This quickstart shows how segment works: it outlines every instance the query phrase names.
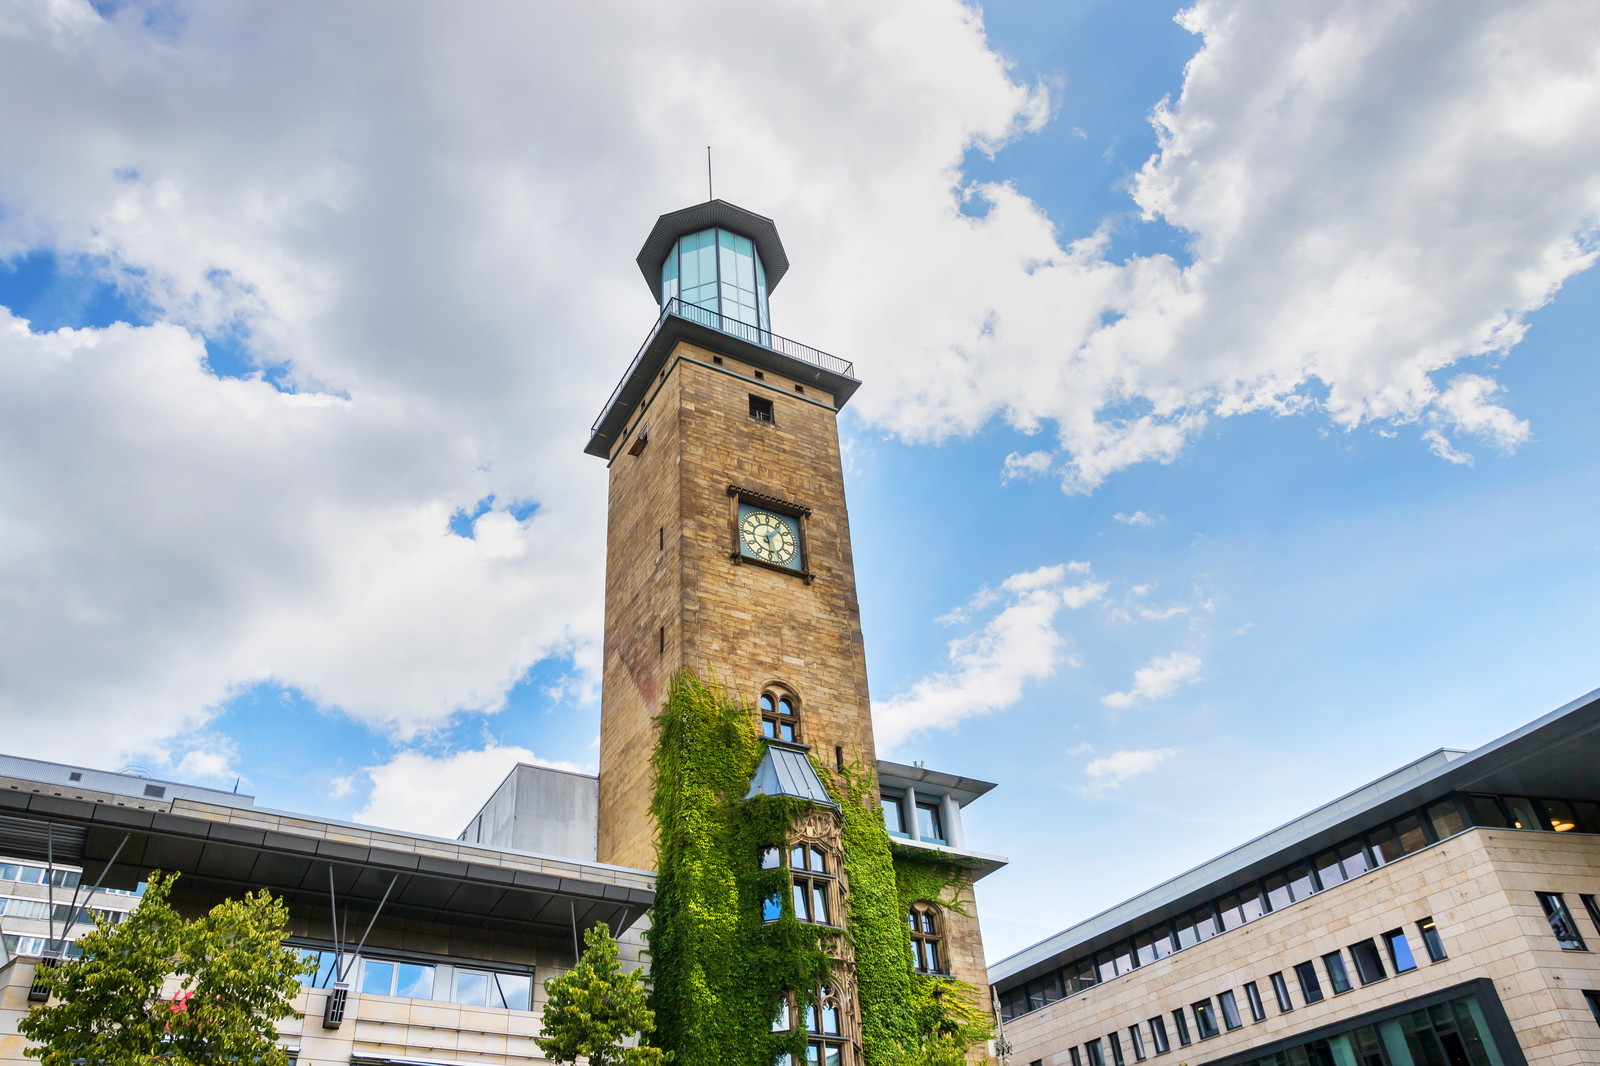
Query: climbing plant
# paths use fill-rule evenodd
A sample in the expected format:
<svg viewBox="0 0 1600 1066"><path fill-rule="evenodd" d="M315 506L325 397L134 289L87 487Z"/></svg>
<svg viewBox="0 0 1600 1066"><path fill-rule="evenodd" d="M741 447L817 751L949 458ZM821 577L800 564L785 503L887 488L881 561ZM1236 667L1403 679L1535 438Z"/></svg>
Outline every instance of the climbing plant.
<svg viewBox="0 0 1600 1066"><path fill-rule="evenodd" d="M775 796L744 798L763 753L756 712L718 685L685 670L673 679L657 735L652 811L658 828L657 893L648 934L656 1046L670 1052L677 1066L771 1066L784 1051L803 1063L806 1036L800 1020L829 973L828 929L794 918L787 869L759 869L760 848L785 845L797 820L812 807L803 799ZM940 1047L976 1045L988 1036L987 1014L974 1006L971 988L956 980L912 974L906 911L911 900L924 899L956 909L962 866L894 853L878 806L874 770L853 764L835 772L813 763L841 810L848 937L854 951L865 1066L896 1066ZM771 1033L773 1015L786 993L793 995L796 1009L790 1032ZM781 918L763 921L763 904L774 897L781 903Z"/></svg>

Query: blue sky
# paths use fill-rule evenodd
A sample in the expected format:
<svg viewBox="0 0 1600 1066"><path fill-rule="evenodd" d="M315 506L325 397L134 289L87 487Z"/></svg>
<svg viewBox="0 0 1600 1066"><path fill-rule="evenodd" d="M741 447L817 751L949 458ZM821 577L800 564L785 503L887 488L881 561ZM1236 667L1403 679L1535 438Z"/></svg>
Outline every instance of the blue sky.
<svg viewBox="0 0 1600 1066"><path fill-rule="evenodd" d="M1476 746L1600 684L1597 483L1600 283L1591 265L1600 210L1599 18L1565 4L1209 4L1093 3L701 5L691 20L617 2L561 13L486 4L465 21L407 4L376 29L348 9L240 3L23 7L0 55L0 80L39 105L8 114L0 170L0 704L6 751L234 786L269 805L449 834L518 757L594 769L605 467L580 454L587 426L653 318L631 259L654 217L703 195L702 145L717 145L718 194L776 218L795 266L771 301L777 330L855 361L865 385L841 421L871 687L892 756L1001 783L968 813L968 842L1013 861L979 888L991 958L1007 954L1439 746Z"/></svg>

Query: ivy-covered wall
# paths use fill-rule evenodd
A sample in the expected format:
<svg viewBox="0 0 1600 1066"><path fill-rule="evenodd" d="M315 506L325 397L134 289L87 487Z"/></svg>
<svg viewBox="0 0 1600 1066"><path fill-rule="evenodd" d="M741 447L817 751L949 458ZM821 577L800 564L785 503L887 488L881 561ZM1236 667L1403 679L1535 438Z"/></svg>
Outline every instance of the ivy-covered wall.
<svg viewBox="0 0 1600 1066"><path fill-rule="evenodd" d="M757 715L725 690L686 671L674 679L658 726L652 811L658 827L657 897L647 935L651 956L652 1008L657 1016L654 1043L672 1052L678 1066L771 1066L784 1050L803 1063L805 1035L801 1024L788 1034L771 1034L772 1016L785 992L793 992L801 1018L816 988L828 981L827 929L794 919L786 869L759 870L759 848L785 844L795 820L812 808L803 801L782 797L743 798L763 753ZM836 774L817 768L841 807L847 926L855 957L865 1066L892 1066L933 1034L948 1034L972 1045L988 1037L987 1016L972 1003L971 988L956 980L913 975L906 913L910 902L925 899L950 907L961 869L893 854L879 808L872 768L854 765ZM773 923L762 921L762 901L774 895L783 900L783 916Z"/></svg>

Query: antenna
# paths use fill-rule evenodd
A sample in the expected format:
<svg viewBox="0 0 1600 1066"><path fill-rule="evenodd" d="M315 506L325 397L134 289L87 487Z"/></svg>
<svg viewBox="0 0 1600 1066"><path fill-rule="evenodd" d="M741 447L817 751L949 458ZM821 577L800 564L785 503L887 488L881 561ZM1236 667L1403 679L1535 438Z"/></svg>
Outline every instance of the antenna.
<svg viewBox="0 0 1600 1066"><path fill-rule="evenodd" d="M712 151L711 146L707 146L707 167L708 189L708 200L715 199L713 190L712 179Z"/></svg>

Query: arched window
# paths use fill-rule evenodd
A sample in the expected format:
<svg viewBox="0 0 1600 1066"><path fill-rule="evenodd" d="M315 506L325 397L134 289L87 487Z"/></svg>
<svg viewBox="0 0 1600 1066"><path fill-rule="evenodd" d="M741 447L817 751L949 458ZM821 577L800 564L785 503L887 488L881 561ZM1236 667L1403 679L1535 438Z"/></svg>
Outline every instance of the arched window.
<svg viewBox="0 0 1600 1066"><path fill-rule="evenodd" d="M832 987L826 985L817 989L811 1003L804 1012L794 1011L794 995L785 992L772 1022L772 1032L791 1032L798 1021L807 1033L806 1057L802 1066L846 1066L849 1041L846 1031L845 1008L841 998ZM786 1053L777 1059L777 1066L797 1066Z"/></svg>
<svg viewBox="0 0 1600 1066"><path fill-rule="evenodd" d="M794 743L799 741L799 716L797 699L790 693L780 688L772 688L763 692L760 698L760 708L762 723L762 735L767 738Z"/></svg>
<svg viewBox="0 0 1600 1066"><path fill-rule="evenodd" d="M940 920L935 907L927 903L916 903L911 906L908 912L913 967L917 973L948 973L944 958Z"/></svg>

